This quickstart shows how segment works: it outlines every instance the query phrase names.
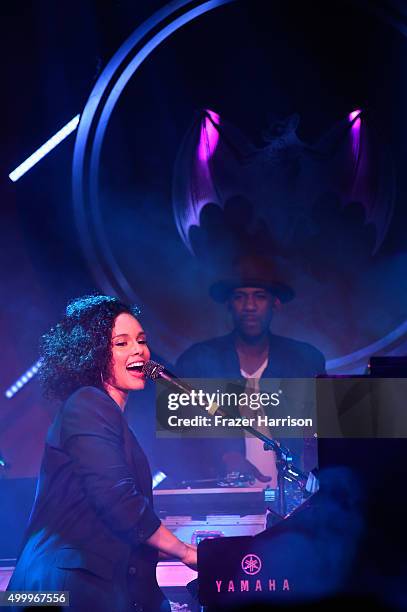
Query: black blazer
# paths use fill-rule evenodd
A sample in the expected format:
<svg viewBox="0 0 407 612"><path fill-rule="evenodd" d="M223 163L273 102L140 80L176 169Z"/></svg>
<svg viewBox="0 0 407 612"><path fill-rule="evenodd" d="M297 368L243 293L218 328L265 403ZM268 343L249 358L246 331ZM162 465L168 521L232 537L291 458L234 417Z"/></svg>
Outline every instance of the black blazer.
<svg viewBox="0 0 407 612"><path fill-rule="evenodd" d="M156 582L155 572L158 552L143 542L160 526L160 521L154 512L151 485L151 473L145 456L116 403L102 390L92 387L82 387L66 401L48 432L35 501L21 554L9 585L8 590L70 590L70 611L89 610L90 605L95 610L159 610L164 598Z"/></svg>
<svg viewBox="0 0 407 612"><path fill-rule="evenodd" d="M176 371L179 376L187 378L213 378L244 379L241 375L239 359L235 346L235 336L233 332L227 335L210 339L193 345L184 351L179 357L176 364ZM269 333L269 347L268 364L261 378L301 378L312 377L325 373L325 359L323 354L313 346L308 343Z"/></svg>

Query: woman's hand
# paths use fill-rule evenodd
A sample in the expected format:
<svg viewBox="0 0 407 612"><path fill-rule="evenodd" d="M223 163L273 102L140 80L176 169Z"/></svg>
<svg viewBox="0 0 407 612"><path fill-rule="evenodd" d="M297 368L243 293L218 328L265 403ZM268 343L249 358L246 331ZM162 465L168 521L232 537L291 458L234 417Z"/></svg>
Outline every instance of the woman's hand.
<svg viewBox="0 0 407 612"><path fill-rule="evenodd" d="M181 562L183 563L191 569L196 571L197 569L197 547L193 545L185 543L186 551L183 557L180 558Z"/></svg>
<svg viewBox="0 0 407 612"><path fill-rule="evenodd" d="M155 548L158 549L161 558L172 558L176 558L192 569L196 571L197 563L197 548L193 545L185 543L178 539L168 528L161 524L159 528L146 540L146 543Z"/></svg>
<svg viewBox="0 0 407 612"><path fill-rule="evenodd" d="M192 569L196 570L197 561L196 556L197 558L197 550L196 546L187 543L183 543L185 548L184 549L184 554L180 557L177 558L182 562ZM159 550L159 560L161 561L170 560L174 560L174 555L169 554Z"/></svg>

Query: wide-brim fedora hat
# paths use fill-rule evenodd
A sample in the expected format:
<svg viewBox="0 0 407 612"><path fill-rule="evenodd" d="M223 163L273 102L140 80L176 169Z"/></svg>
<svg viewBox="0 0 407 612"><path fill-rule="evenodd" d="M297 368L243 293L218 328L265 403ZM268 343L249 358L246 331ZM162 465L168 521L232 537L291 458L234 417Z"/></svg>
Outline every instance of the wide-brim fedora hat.
<svg viewBox="0 0 407 612"><path fill-rule="evenodd" d="M260 287L267 290L281 302L284 303L291 301L295 296L295 292L289 285L282 281L275 261L268 258L253 256L241 257L237 262L236 262L224 273L223 278L214 282L209 289L209 293L212 299L219 303L225 303L230 297L233 291L240 287Z"/></svg>

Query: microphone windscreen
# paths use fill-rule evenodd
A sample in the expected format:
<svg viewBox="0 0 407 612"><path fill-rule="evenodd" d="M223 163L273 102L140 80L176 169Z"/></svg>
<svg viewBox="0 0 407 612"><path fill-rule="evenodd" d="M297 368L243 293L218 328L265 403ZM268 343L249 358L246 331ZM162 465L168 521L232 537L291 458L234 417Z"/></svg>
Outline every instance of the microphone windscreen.
<svg viewBox="0 0 407 612"><path fill-rule="evenodd" d="M164 371L165 367L156 362L152 360L150 360L146 362L145 363L142 369L143 374L148 378L153 380L157 380L160 376L160 374Z"/></svg>

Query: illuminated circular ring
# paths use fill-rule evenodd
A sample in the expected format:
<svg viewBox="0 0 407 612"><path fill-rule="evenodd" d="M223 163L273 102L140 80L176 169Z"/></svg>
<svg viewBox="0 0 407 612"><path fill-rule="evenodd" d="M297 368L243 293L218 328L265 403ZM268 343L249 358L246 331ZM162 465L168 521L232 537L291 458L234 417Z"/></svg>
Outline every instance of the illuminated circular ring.
<svg viewBox="0 0 407 612"><path fill-rule="evenodd" d="M177 0L170 3L155 13L135 30L114 55L98 78L82 113L76 137L73 160L73 199L76 222L85 256L100 287L108 294L124 295L135 303L139 301L116 261L104 231L98 203L98 187L100 154L107 126L115 106L127 83L146 58L166 39L184 25L203 14L215 8L236 1L234 0L211 0L207 1Z"/></svg>
<svg viewBox="0 0 407 612"><path fill-rule="evenodd" d="M106 129L115 105L128 82L145 59L166 39L184 25L203 14L213 9L237 0L174 0L155 13L135 30L119 49L109 62L99 77L82 112L76 138L73 159L73 198L75 218L84 254L100 287L108 294L124 295L133 302L139 302L138 298L122 272L112 252L103 227L98 201L98 188L100 155ZM358 363L402 337L407 331L407 320L405 322L381 339L358 350L327 362L327 369L332 370ZM405 34L396 23L390 23Z"/></svg>

